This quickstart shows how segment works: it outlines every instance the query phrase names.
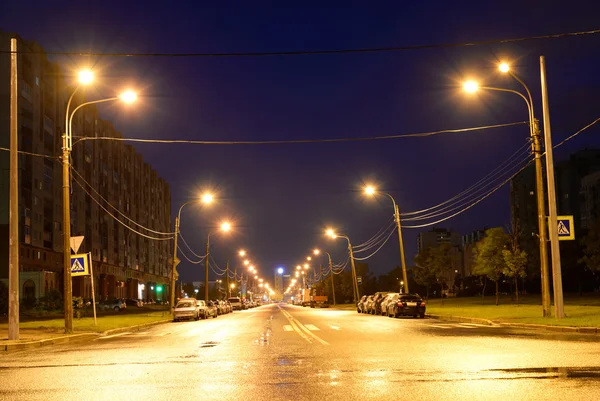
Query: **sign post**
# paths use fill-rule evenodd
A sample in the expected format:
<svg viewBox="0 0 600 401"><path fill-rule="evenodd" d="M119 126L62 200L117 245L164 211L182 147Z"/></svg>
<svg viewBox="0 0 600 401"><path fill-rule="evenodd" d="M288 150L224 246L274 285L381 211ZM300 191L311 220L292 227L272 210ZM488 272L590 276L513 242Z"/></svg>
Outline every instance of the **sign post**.
<svg viewBox="0 0 600 401"><path fill-rule="evenodd" d="M94 282L92 258L92 254L88 252L91 283L92 301L93 310L94 322L94 326L97 326L96 308L95 301L95 289Z"/></svg>

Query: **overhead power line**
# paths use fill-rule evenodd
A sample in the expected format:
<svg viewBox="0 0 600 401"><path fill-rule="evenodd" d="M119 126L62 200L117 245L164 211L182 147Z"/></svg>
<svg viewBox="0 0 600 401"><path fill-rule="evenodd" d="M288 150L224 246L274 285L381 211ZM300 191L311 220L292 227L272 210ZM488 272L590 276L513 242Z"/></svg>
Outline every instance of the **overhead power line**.
<svg viewBox="0 0 600 401"><path fill-rule="evenodd" d="M214 145L265 145L288 144L319 143L353 142L408 138L433 136L442 134L472 132L487 129L491 129L509 127L519 125L529 125L526 120L521 122L516 122L483 126L457 129L449 129L434 131L383 136L348 138L310 139L286 140L269 140L247 141L218 141L196 140L158 139L125 138L105 137L80 137L73 143L75 144L81 141L92 140L107 140L129 142L152 143L183 144Z"/></svg>
<svg viewBox="0 0 600 401"><path fill-rule="evenodd" d="M32 51L24 50L18 51L15 53L28 54L37 54L98 57L177 57L184 58L188 57L203 58L248 57L289 56L314 55L327 55L361 53L374 53L408 51L432 49L439 48L451 48L524 42L529 41L594 35L600 33L600 29L583 31L531 36L514 38L496 39L476 41L431 44L417 45L406 45L383 47L308 50L290 51L252 52L216 52L212 53L196 52L174 53L148 52L149 53L119 52L93 52L71 51ZM0 53L11 53L11 50L2 50Z"/></svg>

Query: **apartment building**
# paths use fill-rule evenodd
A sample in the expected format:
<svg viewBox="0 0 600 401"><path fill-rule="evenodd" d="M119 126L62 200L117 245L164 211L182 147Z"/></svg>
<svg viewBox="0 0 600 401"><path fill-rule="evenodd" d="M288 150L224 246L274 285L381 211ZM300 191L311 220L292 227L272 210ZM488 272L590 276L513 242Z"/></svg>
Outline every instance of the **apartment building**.
<svg viewBox="0 0 600 401"><path fill-rule="evenodd" d="M135 233L132 228L150 237L164 237L145 230L140 226L159 232L171 232L170 209L171 203L169 186L132 146L116 140L88 140L74 143L72 151L71 236L85 236L79 252L92 254L96 295L100 299L117 297L146 298L167 297L171 254L168 240L155 240ZM19 150L36 155L23 154L19 155L19 229L21 298L41 298L51 290L63 291L63 231L62 167L60 159L65 121L66 103L74 88L70 85L72 78L66 77L62 68L48 59L39 45L10 33L0 32L0 50L10 50L10 38L17 37L19 50L26 52L18 55L18 108ZM0 150L0 279L8 278L9 153ZM91 104L77 112L73 121L73 136L122 138L111 122L100 118L95 107ZM0 147L9 148L9 127L10 55L3 52L0 56ZM73 296L91 297L91 282L89 277L73 277ZM86 100L82 92L72 102L77 106ZM150 289L158 287L166 289L160 293Z"/></svg>

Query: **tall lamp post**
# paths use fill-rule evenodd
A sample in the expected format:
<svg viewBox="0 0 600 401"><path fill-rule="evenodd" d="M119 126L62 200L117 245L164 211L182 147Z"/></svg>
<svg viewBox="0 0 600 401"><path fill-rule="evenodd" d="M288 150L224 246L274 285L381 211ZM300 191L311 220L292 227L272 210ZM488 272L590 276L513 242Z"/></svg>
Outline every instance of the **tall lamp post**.
<svg viewBox="0 0 600 401"><path fill-rule="evenodd" d="M398 234L400 254L402 270L404 284L403 289L405 294L409 293L406 262L401 224L399 208L395 200L390 194L383 192L378 191L372 186L366 186L364 190L366 195L373 196L378 193L383 194L387 196L392 200L394 209L394 218L396 223Z"/></svg>
<svg viewBox="0 0 600 401"><path fill-rule="evenodd" d="M83 107L89 105L117 100L121 100L127 103L133 103L137 98L136 93L129 91L125 92L119 96L89 102L85 102L78 106L71 112L70 107L75 95L81 87L91 84L94 79L93 73L87 69L79 73L79 84L72 93L67 103L65 117L65 133L63 136L62 159L63 197L63 237L64 289L64 303L65 333L72 333L73 327L72 283L71 274L71 246L70 242L71 234L70 209L70 154L72 150L72 121L75 113Z"/></svg>
<svg viewBox="0 0 600 401"><path fill-rule="evenodd" d="M318 249L313 250L313 254L317 256L322 252L327 255L328 259L328 263L330 272L331 280L332 291L333 303L334 307L336 304L335 294L334 281L334 277L332 259L330 253L326 252L327 251L322 251Z"/></svg>
<svg viewBox="0 0 600 401"><path fill-rule="evenodd" d="M208 289L209 285L208 280L209 282L209 267L210 245L210 236L213 232L209 232L207 238L206 248L205 269L205 301L208 302L209 300L209 291ZM223 222L220 227L220 231L227 232L231 230L231 224L227 222Z"/></svg>
<svg viewBox="0 0 600 401"><path fill-rule="evenodd" d="M549 270L547 245L548 239L548 233L543 175L541 140L541 133L539 129L538 120L535 118L533 100L529 89L525 83L512 72L506 62L499 65L500 72L508 73L523 86L527 94L527 97L518 91L509 89L486 86L480 86L476 81L468 81L464 83L463 87L466 92L471 93L475 93L480 89L503 92L512 93L522 98L525 102L527 106L530 131L530 136L532 140L532 150L534 154L535 160L536 192L537 198L539 247L540 258L542 297L543 317L551 317L550 304Z"/></svg>
<svg viewBox="0 0 600 401"><path fill-rule="evenodd" d="M174 308L175 304L175 293L176 281L178 276L176 268L180 261L177 257L178 245L178 238L180 230L180 224L181 212L184 207L189 204L198 202L198 200L194 200L183 203L180 207L175 221L174 242L173 257L172 261L171 278L170 301L171 308ZM200 201L205 204L210 204L213 200L213 195L209 193L204 193L201 198Z"/></svg>
<svg viewBox="0 0 600 401"><path fill-rule="evenodd" d="M351 265L353 282L353 291L354 303L356 303L360 297L359 289L358 288L356 272L353 251L351 242L348 236L336 234L332 229L327 229L326 233L329 237L333 239L342 238L346 239L348 244L348 249L350 256Z"/></svg>

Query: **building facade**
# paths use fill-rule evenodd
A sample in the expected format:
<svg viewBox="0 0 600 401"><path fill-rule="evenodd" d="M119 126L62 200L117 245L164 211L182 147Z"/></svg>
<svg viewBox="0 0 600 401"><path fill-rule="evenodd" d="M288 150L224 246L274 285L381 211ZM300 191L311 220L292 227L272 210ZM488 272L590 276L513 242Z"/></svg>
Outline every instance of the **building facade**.
<svg viewBox="0 0 600 401"><path fill-rule="evenodd" d="M132 228L150 237L164 237L150 232L141 227L164 233L170 232L170 188L131 146L115 140L74 141L72 152L71 195L71 236L85 236L78 253L92 253L96 299L125 298L167 298L171 259L169 240L154 240L133 232ZM75 88L68 86L64 73L58 65L49 61L43 51L35 42L23 40L14 34L0 32L0 50L10 50L10 37L18 37L18 50L26 52L18 54L18 108L19 150L30 154L19 154L19 228L21 297L42 297L52 290L63 292L63 214L61 153L67 100ZM0 151L0 279L8 278L8 236L9 152ZM123 137L110 122L99 118L97 110L92 104L79 110L73 120L73 137ZM9 126L10 54L4 53L0 55L0 147L9 148ZM91 280L87 277L73 277L73 296L91 297ZM82 94L72 100L75 106L84 102L86 97ZM167 290L159 294L149 288L158 286Z"/></svg>

